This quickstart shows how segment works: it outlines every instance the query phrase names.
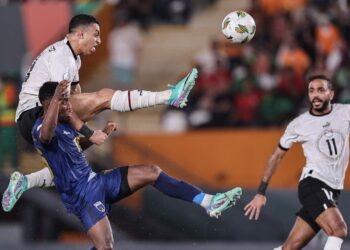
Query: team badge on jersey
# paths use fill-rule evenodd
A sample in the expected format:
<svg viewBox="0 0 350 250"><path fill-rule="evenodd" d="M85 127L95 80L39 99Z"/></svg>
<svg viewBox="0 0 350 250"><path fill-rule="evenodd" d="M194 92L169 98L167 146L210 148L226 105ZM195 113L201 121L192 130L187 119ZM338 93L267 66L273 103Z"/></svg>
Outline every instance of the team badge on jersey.
<svg viewBox="0 0 350 250"><path fill-rule="evenodd" d="M340 157L344 147L345 143L345 139L340 131L333 129L326 129L321 133L317 139L317 143L316 145L319 152L324 156L331 160L335 160L339 158Z"/></svg>
<svg viewBox="0 0 350 250"><path fill-rule="evenodd" d="M94 203L94 205L98 211L103 212L105 212L105 208L104 204L100 201L98 201Z"/></svg>

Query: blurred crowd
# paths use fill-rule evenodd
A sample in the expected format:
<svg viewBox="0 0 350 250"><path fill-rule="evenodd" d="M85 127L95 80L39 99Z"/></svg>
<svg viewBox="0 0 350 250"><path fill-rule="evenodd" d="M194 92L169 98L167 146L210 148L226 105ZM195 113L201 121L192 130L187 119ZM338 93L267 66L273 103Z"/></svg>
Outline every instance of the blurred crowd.
<svg viewBox="0 0 350 250"><path fill-rule="evenodd" d="M200 74L194 94L188 108L182 114L170 109L164 116L165 123L169 124L173 117L182 117L186 126L191 128L214 127L230 127L280 126L284 124L296 115L308 109L307 90L307 76L316 72L321 72L331 77L336 91L335 102L350 102L350 55L348 50L350 43L350 3L346 0L333 1L329 0L261 0L252 2L251 9L247 10L254 18L257 26L255 37L248 44L232 44L223 37L213 38L207 50L200 52L194 59L194 65L199 68Z"/></svg>
<svg viewBox="0 0 350 250"><path fill-rule="evenodd" d="M196 10L201 9L213 4L218 0L106 0L107 3L110 3L116 6L116 13L121 12L123 13L128 12L129 20L136 21L141 27L141 28L146 30L150 28L152 24L157 23L182 24L186 24L190 19L192 15Z"/></svg>
<svg viewBox="0 0 350 250"><path fill-rule="evenodd" d="M190 19L195 9L200 9L213 4L217 0L116 0L114 4L115 10L113 17L113 28L109 35L108 40L109 58L111 67L111 77L115 88L122 89L130 89L134 87L135 82L135 78L139 65L140 56L142 48L142 32L149 30L153 23L164 23L178 25L185 25Z"/></svg>
<svg viewBox="0 0 350 250"><path fill-rule="evenodd" d="M0 76L0 139L0 167L7 168L14 168L18 166L17 138L17 132L15 122L15 112L17 104L17 77L9 75Z"/></svg>

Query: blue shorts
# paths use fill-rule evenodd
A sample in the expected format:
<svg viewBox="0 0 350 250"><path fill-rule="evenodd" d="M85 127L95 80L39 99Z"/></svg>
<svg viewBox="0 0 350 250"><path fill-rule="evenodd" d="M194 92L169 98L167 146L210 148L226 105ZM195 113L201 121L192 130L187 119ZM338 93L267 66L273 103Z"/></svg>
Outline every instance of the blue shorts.
<svg viewBox="0 0 350 250"><path fill-rule="evenodd" d="M131 190L130 189L127 181L127 177L128 167L123 167L119 168L116 168L111 171L104 173L99 173L88 182L87 186L81 207L80 211L75 213L75 214L80 220L82 222L84 231L86 232L94 225L100 220L107 215L111 208L111 204L131 194Z"/></svg>

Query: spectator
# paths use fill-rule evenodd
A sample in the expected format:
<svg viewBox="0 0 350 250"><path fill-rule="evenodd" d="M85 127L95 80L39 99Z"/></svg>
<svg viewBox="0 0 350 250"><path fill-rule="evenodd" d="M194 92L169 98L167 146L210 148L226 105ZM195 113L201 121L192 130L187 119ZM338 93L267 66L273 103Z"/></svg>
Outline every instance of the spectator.
<svg viewBox="0 0 350 250"><path fill-rule="evenodd" d="M297 42L294 37L290 33L285 39L284 43L281 45L277 54L277 65L281 68L285 67L289 67L293 68L294 72L299 75L304 75L306 71L309 67L310 65L310 61L309 57L303 49L302 49L298 46Z"/></svg>
<svg viewBox="0 0 350 250"><path fill-rule="evenodd" d="M190 124L201 124L197 127L210 126L250 126L258 124L265 126L274 126L283 124L290 119L290 115L299 113L305 109L305 99L301 98L301 93L305 90L304 79L310 69L334 74L334 86L338 91L334 101L350 102L349 54L350 20L349 15L350 11L349 4L345 1L315 0L310 1L300 0L260 0L253 4L248 12L254 17L257 27L256 34L252 41L243 45L215 40L211 41L210 48L196 56L195 63L200 65L200 75L197 82L195 106L188 112ZM227 105L229 97L231 105ZM215 60L221 63L215 64Z"/></svg>
<svg viewBox="0 0 350 250"><path fill-rule="evenodd" d="M318 22L319 22L316 27L316 36L317 48L319 52L323 55L329 55L336 46L339 46L340 40L340 33L338 28L330 22L329 17L325 15L320 15Z"/></svg>
<svg viewBox="0 0 350 250"><path fill-rule="evenodd" d="M236 94L234 101L234 106L236 109L235 116L235 120L236 120L234 124L238 126L252 126L257 125L257 119L256 119L258 112L258 108L260 104L261 100L261 92L254 85L251 80L247 79L244 83L244 89L240 93Z"/></svg>
<svg viewBox="0 0 350 250"><path fill-rule="evenodd" d="M112 70L112 78L116 88L119 89L130 89L134 83L138 67L141 48L142 46L142 41L141 32L137 24L133 22L128 22L128 17L126 12L119 12L115 28L111 32L109 36L108 46L109 46L111 68Z"/></svg>
<svg viewBox="0 0 350 250"><path fill-rule="evenodd" d="M279 91L285 95L290 97L293 101L294 103L298 103L303 95L302 95L304 92L306 88L304 81L301 75L296 74L292 68L290 67L285 67L280 70L280 71L277 77L278 87Z"/></svg>
<svg viewBox="0 0 350 250"><path fill-rule="evenodd" d="M9 166L7 167L16 168L18 165L18 161L16 133L15 114L15 110L17 102L17 95L16 90L15 83L13 79L9 77L3 77L2 82L0 79L0 139L0 167Z"/></svg>

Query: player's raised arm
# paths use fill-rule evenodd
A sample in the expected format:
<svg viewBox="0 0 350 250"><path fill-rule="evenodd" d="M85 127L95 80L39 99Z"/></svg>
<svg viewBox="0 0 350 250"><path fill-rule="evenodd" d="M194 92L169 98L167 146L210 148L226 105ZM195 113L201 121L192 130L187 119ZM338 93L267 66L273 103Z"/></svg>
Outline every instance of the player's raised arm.
<svg viewBox="0 0 350 250"><path fill-rule="evenodd" d="M265 195L268 184L271 178L275 172L282 158L283 158L287 151L282 149L278 146L275 151L273 153L269 158L265 167L262 180L257 192L257 193L253 199L253 200L248 203L244 208L245 212L245 216L249 216L249 220L253 219L258 220L260 213L261 208L266 204L266 197Z"/></svg>
<svg viewBox="0 0 350 250"><path fill-rule="evenodd" d="M57 125L58 119L58 115L60 111L60 107L63 102L65 102L69 103L67 97L65 97L65 93L68 85L68 81L64 80L57 85L57 86L54 94L52 98L48 98L43 101L44 111L44 117L41 129L39 138L41 142L41 143L46 144L50 143L50 142L53 137L55 133L55 129Z"/></svg>
<svg viewBox="0 0 350 250"><path fill-rule="evenodd" d="M117 130L117 124L113 122L109 121L108 121L105 126L103 130L95 130L98 131L105 136L105 139L102 141L104 142L111 133ZM88 138L84 137L80 137L80 145L83 150L87 149L88 148L94 144Z"/></svg>

